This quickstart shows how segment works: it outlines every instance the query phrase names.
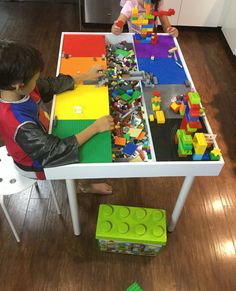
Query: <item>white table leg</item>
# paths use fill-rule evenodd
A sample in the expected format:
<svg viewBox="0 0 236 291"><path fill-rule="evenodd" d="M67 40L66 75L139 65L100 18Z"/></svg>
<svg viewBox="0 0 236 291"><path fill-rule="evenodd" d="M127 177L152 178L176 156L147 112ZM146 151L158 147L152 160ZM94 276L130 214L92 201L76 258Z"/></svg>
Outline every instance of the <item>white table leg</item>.
<svg viewBox="0 0 236 291"><path fill-rule="evenodd" d="M189 193L191 187L195 177L193 176L186 176L183 183L179 194L173 211L170 222L168 226L168 231L170 232L174 231L176 225L178 220L181 213L187 197Z"/></svg>
<svg viewBox="0 0 236 291"><path fill-rule="evenodd" d="M66 179L66 184L69 201L70 208L72 221L74 233L76 235L80 235L80 231L79 216L78 206L76 190L75 180L70 179Z"/></svg>

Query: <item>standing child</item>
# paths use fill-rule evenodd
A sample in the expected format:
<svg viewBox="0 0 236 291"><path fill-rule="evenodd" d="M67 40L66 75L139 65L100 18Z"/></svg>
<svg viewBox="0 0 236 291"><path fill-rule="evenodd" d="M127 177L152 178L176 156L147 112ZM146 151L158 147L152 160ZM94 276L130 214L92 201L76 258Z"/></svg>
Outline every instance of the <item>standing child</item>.
<svg viewBox="0 0 236 291"><path fill-rule="evenodd" d="M43 101L48 102L52 99L54 95L74 88L75 83L79 83L86 79L94 79L101 75L102 66L94 66L86 73L73 77L61 74L55 78L39 79L40 73L43 69L43 61L40 52L36 49L28 45L24 45L13 41L0 40L0 131L8 152L14 160L17 169L24 175L31 178L40 179L46 179L43 171L44 167L52 167L79 162L78 155L79 147L97 133L113 129L114 124L111 116L105 116L100 118L83 131L73 136L61 139L48 133L49 125L49 120ZM108 194L112 192L111 186L105 183L96 183L88 186L83 190L88 192L104 194Z"/></svg>
<svg viewBox="0 0 236 291"><path fill-rule="evenodd" d="M127 22L128 24L129 32L136 33L140 33L140 26L131 23L131 19L132 9L134 8L138 8L139 14L140 15L142 15L145 11L144 4L145 0L121 0L120 4L122 7L122 9L118 18L114 23L111 30L112 33L118 35L122 33L123 29L123 26L122 28L117 25L117 22L120 20L125 23ZM163 28L164 32L169 33L171 36L176 37L178 36L178 32L177 28L171 26L171 25L167 16L163 15L164 16L159 16L160 21ZM164 10L164 0L151 0L152 6L152 10L158 11Z"/></svg>

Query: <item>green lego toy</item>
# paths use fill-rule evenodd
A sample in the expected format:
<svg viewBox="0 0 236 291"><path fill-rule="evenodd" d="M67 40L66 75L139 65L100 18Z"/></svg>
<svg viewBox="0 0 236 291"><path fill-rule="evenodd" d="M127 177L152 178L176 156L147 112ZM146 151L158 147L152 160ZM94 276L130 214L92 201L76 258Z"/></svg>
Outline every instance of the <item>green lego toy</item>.
<svg viewBox="0 0 236 291"><path fill-rule="evenodd" d="M127 291L142 291L142 289L140 285L136 282L132 283L126 290Z"/></svg>
<svg viewBox="0 0 236 291"><path fill-rule="evenodd" d="M99 250L104 251L115 252L127 254L146 255L156 255L167 242L166 225L166 215L165 210L157 209L134 207L100 204L96 232L96 238L98 242Z"/></svg>

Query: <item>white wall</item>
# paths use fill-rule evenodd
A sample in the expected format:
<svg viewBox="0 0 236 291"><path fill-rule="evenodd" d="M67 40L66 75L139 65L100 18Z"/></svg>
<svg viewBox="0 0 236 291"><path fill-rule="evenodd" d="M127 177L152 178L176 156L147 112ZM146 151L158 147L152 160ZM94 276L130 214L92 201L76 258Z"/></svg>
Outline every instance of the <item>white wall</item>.
<svg viewBox="0 0 236 291"><path fill-rule="evenodd" d="M170 20L173 25L193 26L208 27L216 27L221 25L222 14L225 4L228 0L165 0L165 7L166 9L170 8L174 8L176 12L175 16L171 16Z"/></svg>
<svg viewBox="0 0 236 291"><path fill-rule="evenodd" d="M225 0L225 5L222 17L222 30L227 41L234 55L236 55L236 1L234 0Z"/></svg>
<svg viewBox="0 0 236 291"><path fill-rule="evenodd" d="M178 25L190 26L213 27L217 27L219 24L222 12L222 10L224 6L224 0L182 0L182 3L178 21Z"/></svg>
<svg viewBox="0 0 236 291"><path fill-rule="evenodd" d="M173 25L177 25L178 23L179 15L181 8L182 0L165 0L165 9L168 10L170 8L175 9L175 15L174 15L170 17L169 18L171 24Z"/></svg>

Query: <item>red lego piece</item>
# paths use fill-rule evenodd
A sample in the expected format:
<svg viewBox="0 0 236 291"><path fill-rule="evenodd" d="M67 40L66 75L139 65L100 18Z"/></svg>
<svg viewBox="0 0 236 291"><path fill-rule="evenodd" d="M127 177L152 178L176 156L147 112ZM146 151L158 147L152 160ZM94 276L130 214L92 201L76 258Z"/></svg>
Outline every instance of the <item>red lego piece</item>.
<svg viewBox="0 0 236 291"><path fill-rule="evenodd" d="M119 28L123 28L123 27L125 24L125 22L121 20L117 20L119 21L116 21L116 26L121 27Z"/></svg>
<svg viewBox="0 0 236 291"><path fill-rule="evenodd" d="M153 92L152 92L154 96L160 96L160 91L158 90L153 90Z"/></svg>
<svg viewBox="0 0 236 291"><path fill-rule="evenodd" d="M152 15L153 14L155 16L162 16L166 15L167 16L171 16L175 14L175 10L170 8L169 10L165 11L166 10L157 11L153 11Z"/></svg>
<svg viewBox="0 0 236 291"><path fill-rule="evenodd" d="M187 92L185 95L184 93L184 100L187 101L189 100L189 97Z"/></svg>
<svg viewBox="0 0 236 291"><path fill-rule="evenodd" d="M200 113L200 111L201 110L197 109L196 110L191 108L189 112L192 118L193 117L199 117Z"/></svg>
<svg viewBox="0 0 236 291"><path fill-rule="evenodd" d="M188 123L190 128L195 128L199 129L203 127L202 126L200 122L201 121L189 121L189 123Z"/></svg>
<svg viewBox="0 0 236 291"><path fill-rule="evenodd" d="M187 127L187 120L185 114L184 116L181 123L180 129L185 129L186 131Z"/></svg>

